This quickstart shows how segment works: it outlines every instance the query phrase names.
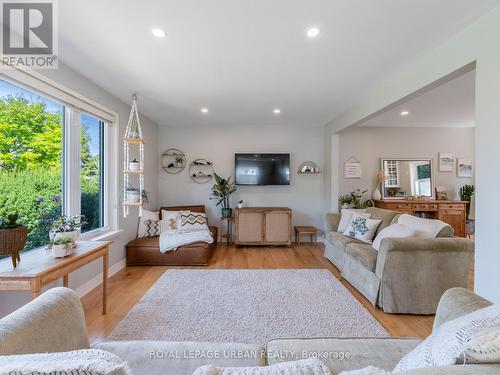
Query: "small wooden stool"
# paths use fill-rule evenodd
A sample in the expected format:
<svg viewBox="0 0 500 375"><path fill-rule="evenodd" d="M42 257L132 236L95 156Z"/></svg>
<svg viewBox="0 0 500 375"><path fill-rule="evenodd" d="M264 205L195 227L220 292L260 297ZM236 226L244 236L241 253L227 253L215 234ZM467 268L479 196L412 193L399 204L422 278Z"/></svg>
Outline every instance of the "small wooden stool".
<svg viewBox="0 0 500 375"><path fill-rule="evenodd" d="M317 236L318 230L316 227L312 226L295 226L295 241L299 246L300 244L300 236L305 234L309 234L311 239L312 244L313 243L317 243Z"/></svg>
<svg viewBox="0 0 500 375"><path fill-rule="evenodd" d="M233 218L231 217L222 217L220 218L221 222L222 231L221 235L221 239L222 241L225 237L227 239L227 243L230 244L232 243L232 238ZM224 232L225 223L227 223L226 230L226 232Z"/></svg>

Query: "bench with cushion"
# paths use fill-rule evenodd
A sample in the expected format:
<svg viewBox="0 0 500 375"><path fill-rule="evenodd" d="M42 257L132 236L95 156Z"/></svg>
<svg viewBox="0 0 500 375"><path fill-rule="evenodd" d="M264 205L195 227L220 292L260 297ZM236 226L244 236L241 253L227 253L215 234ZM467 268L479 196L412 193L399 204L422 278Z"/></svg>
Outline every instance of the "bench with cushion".
<svg viewBox="0 0 500 375"><path fill-rule="evenodd" d="M130 242L126 246L126 261L128 266L147 265L177 265L181 266L202 265L208 265L209 259L216 246L217 238L217 227L209 227L215 242L210 244L203 242L199 242L179 247L177 250L164 253L160 252L159 245L159 237L146 237L138 238ZM196 205L194 206L186 206L160 207L160 220L162 210L171 211L187 211L205 213L205 205Z"/></svg>

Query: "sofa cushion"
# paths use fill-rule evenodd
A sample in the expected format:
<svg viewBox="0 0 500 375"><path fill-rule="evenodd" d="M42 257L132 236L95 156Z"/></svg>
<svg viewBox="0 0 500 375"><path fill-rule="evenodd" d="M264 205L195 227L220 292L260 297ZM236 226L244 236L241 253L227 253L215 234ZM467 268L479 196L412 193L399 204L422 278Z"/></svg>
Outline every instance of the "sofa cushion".
<svg viewBox="0 0 500 375"><path fill-rule="evenodd" d="M380 232L380 231L391 224L395 216L401 215L401 213L396 211L388 210L375 207L371 207L367 209L367 213L371 213L371 219L380 220L382 221L374 235L377 236Z"/></svg>
<svg viewBox="0 0 500 375"><path fill-rule="evenodd" d="M137 238L127 243L127 247L140 247L159 248L159 236L154 237L149 237ZM178 249L193 247L200 247L209 248L210 244L203 242L195 242L195 243L184 245ZM217 227L208 227L215 241L217 238Z"/></svg>
<svg viewBox="0 0 500 375"><path fill-rule="evenodd" d="M342 234L343 233L335 232L330 232L327 237L327 238L330 243L338 248L345 249L346 245L350 243L358 243L363 244L363 242L354 238L349 237Z"/></svg>
<svg viewBox="0 0 500 375"><path fill-rule="evenodd" d="M368 244L358 243L349 243L346 247L346 254L359 262L362 266L370 271L375 272L375 269L377 260L378 252L374 249Z"/></svg>

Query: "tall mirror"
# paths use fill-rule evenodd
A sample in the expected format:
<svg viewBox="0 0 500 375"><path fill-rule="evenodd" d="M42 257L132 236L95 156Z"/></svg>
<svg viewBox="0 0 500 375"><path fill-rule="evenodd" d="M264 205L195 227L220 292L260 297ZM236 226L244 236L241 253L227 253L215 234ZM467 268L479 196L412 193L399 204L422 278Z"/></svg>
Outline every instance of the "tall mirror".
<svg viewBox="0 0 500 375"><path fill-rule="evenodd" d="M383 199L403 199L408 196L434 198L434 187L433 176L432 159L381 159L381 170L384 172L385 180L382 184L382 195Z"/></svg>

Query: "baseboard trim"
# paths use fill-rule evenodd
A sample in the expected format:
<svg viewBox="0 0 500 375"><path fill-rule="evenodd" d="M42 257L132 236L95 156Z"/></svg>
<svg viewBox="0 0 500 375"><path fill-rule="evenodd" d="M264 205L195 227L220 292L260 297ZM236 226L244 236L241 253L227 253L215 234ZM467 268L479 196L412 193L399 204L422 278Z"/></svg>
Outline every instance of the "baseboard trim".
<svg viewBox="0 0 500 375"><path fill-rule="evenodd" d="M102 272L97 275L74 290L80 298L82 297L97 287L102 284L102 279L103 275ZM108 273L108 277L110 277L121 270L121 269L125 268L126 264L126 259L124 258L113 265L109 267Z"/></svg>

